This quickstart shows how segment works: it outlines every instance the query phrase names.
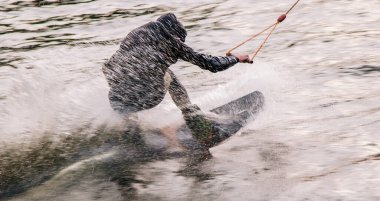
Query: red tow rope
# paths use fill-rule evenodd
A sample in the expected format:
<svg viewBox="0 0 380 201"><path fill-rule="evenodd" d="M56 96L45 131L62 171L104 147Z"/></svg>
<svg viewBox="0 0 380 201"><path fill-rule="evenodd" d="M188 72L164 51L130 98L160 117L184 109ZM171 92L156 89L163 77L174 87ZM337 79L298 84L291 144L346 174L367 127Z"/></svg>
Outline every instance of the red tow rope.
<svg viewBox="0 0 380 201"><path fill-rule="evenodd" d="M291 10L298 4L300 0L297 0L287 12L278 17L277 21L273 24L258 33L253 35L247 39L236 46L227 51L226 55L228 56L232 55L231 52L249 41L260 35L266 31L270 29L270 31L267 36L256 51L254 52L252 58L249 60L253 61L254 59L263 47L277 26L279 24L284 21Z"/></svg>

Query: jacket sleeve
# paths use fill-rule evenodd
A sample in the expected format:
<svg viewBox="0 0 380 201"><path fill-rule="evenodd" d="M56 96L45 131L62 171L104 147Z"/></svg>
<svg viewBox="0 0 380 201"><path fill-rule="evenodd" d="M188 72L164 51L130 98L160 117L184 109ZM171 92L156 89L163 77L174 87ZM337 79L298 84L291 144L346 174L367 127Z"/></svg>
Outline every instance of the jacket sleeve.
<svg viewBox="0 0 380 201"><path fill-rule="evenodd" d="M183 60L191 63L198 66L203 69L208 70L215 73L216 72L225 70L239 62L238 61L238 58L234 56L225 56L227 57L219 56L215 56L204 54L197 52L196 52L191 48L185 44L181 42L179 45L179 58Z"/></svg>

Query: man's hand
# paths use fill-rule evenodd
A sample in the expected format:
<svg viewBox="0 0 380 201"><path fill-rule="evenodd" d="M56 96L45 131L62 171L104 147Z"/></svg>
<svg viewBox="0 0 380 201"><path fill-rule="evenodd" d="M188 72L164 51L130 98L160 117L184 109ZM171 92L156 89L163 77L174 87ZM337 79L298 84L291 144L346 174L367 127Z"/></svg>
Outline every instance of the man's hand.
<svg viewBox="0 0 380 201"><path fill-rule="evenodd" d="M249 55L239 55L239 56L231 54L232 53L228 52L227 51L226 56L233 56L237 57L239 62L242 63L253 63L253 61L249 59Z"/></svg>
<svg viewBox="0 0 380 201"><path fill-rule="evenodd" d="M235 56L237 57L239 62L242 63L252 63L254 62L250 60L249 55L241 55L239 56Z"/></svg>

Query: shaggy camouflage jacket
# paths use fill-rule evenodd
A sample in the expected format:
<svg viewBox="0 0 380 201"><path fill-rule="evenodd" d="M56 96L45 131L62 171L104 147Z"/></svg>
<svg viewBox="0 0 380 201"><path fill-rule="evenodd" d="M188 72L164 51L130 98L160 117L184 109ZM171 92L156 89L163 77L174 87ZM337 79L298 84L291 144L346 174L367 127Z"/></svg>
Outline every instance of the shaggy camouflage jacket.
<svg viewBox="0 0 380 201"><path fill-rule="evenodd" d="M155 22L150 22L131 31L122 42L118 51L104 64L103 71L110 87L109 97L112 106L121 105L128 107L131 112L152 108L162 101L166 92L164 81L164 76L170 65L176 63L178 59L182 59L198 66L203 69L213 72L223 71L237 63L238 59L234 56L221 57L217 57L196 52L184 43L187 33L183 26L177 19L174 14L169 13L162 16Z"/></svg>

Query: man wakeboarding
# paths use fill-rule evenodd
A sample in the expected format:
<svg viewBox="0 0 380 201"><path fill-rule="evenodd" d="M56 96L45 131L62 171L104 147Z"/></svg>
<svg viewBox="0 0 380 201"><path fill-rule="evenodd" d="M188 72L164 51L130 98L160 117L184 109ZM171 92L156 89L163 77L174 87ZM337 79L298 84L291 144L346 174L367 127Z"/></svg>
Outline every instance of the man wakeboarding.
<svg viewBox="0 0 380 201"><path fill-rule="evenodd" d="M183 25L179 22L174 14L169 13L161 16L156 21L148 23L131 31L121 42L120 47L104 65L102 69L110 88L108 96L112 108L123 115L128 116L133 113L152 108L159 104L163 99L167 91L176 105L181 110L187 124L195 138L202 143L210 147L218 141L222 141L219 127L221 123L203 114L199 107L191 103L187 91L169 68L169 67L180 59L196 65L205 70L208 70L214 73L225 70L238 63L251 63L249 59L248 55L236 56L232 55L228 56L213 56L200 53L195 51L184 43L187 33ZM233 126L234 122L230 124Z"/></svg>

